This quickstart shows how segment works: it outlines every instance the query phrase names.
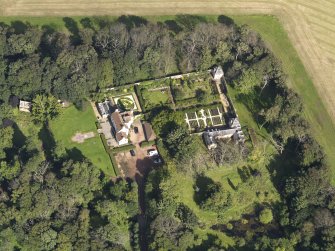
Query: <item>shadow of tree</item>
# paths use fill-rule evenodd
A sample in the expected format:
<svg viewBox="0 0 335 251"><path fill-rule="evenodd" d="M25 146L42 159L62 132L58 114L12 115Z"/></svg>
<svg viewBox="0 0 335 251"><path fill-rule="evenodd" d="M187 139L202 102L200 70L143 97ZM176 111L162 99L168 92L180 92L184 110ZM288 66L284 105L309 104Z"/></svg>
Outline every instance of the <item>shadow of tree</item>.
<svg viewBox="0 0 335 251"><path fill-rule="evenodd" d="M66 148L66 152L69 158L75 161L82 161L86 159L86 158L78 148L74 147L75 148L67 149Z"/></svg>
<svg viewBox="0 0 335 251"><path fill-rule="evenodd" d="M28 24L21 21L12 21L11 23L11 27L13 28L15 33L17 34L21 34L25 32L28 28Z"/></svg>
<svg viewBox="0 0 335 251"><path fill-rule="evenodd" d="M27 138L26 137L22 132L16 123L15 122L12 126L14 131L13 138L13 143L16 148L20 148L24 146L26 142Z"/></svg>
<svg viewBox="0 0 335 251"><path fill-rule="evenodd" d="M145 25L149 22L144 18L139 16L131 15L121 15L117 20L117 21L126 25L127 29L131 29L135 27L139 27L140 26Z"/></svg>
<svg viewBox="0 0 335 251"><path fill-rule="evenodd" d="M164 23L167 28L177 34L182 31L182 26L181 28L175 20L166 20Z"/></svg>
<svg viewBox="0 0 335 251"><path fill-rule="evenodd" d="M54 149L56 145L53 134L52 133L46 124L41 128L41 129L38 135L40 140L42 141L42 146L47 160L53 160L53 149Z"/></svg>
<svg viewBox="0 0 335 251"><path fill-rule="evenodd" d="M76 21L73 19L69 17L64 17L63 20L65 24L65 27L70 31L72 35L70 37L72 43L75 44L79 44L81 41L79 34L79 29Z"/></svg>
<svg viewBox="0 0 335 251"><path fill-rule="evenodd" d="M298 171L299 167L297 164L296 144L294 142L290 141L286 144L286 145L283 152L282 153L277 155L273 158L268 166L268 169L271 175L271 178L273 183L279 192L282 191L283 188L285 184L285 180L289 177L292 176Z"/></svg>
<svg viewBox="0 0 335 251"><path fill-rule="evenodd" d="M199 175L196 177L196 181L194 187L194 201L199 205L205 200L208 198L215 192L217 184L210 178L203 175Z"/></svg>
<svg viewBox="0 0 335 251"><path fill-rule="evenodd" d="M229 26L235 25L235 23L233 19L229 17L224 15L220 15L219 17L218 15L218 22L226 25Z"/></svg>

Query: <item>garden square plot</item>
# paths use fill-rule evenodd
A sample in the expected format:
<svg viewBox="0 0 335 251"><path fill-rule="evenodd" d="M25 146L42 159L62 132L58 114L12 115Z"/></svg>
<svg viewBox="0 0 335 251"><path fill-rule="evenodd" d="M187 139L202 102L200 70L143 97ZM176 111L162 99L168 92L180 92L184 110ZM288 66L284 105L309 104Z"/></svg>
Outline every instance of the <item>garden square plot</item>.
<svg viewBox="0 0 335 251"><path fill-rule="evenodd" d="M158 106L162 106L162 105L171 103L170 98L169 87L162 89L152 89L152 90L145 88L141 88L140 91L142 98L143 104L142 106L146 109L151 109Z"/></svg>
<svg viewBox="0 0 335 251"><path fill-rule="evenodd" d="M198 120L191 120L193 121L189 121L189 123L192 129L193 128L194 130L194 128L198 128L199 126L198 122L196 121Z"/></svg>
<svg viewBox="0 0 335 251"><path fill-rule="evenodd" d="M206 127L205 123L203 119L199 119L200 128L205 128Z"/></svg>
<svg viewBox="0 0 335 251"><path fill-rule="evenodd" d="M209 94L209 95L212 94L213 90L211 86L211 84L208 79L201 79L195 78L193 79L176 79L172 80L172 91L176 100L182 100L196 97L197 91L201 90Z"/></svg>
<svg viewBox="0 0 335 251"><path fill-rule="evenodd" d="M222 117L217 116L216 117L212 117L213 124L214 126L218 125L222 125L223 123L223 122L221 118Z"/></svg>
<svg viewBox="0 0 335 251"><path fill-rule="evenodd" d="M136 103L132 94L127 94L129 95L126 95L114 97L113 98L114 103L118 105L121 109L126 111L127 110L138 110Z"/></svg>
<svg viewBox="0 0 335 251"><path fill-rule="evenodd" d="M210 109L211 116L215 116L219 115L219 108L212 108L214 109Z"/></svg>
<svg viewBox="0 0 335 251"><path fill-rule="evenodd" d="M196 117L195 112L187 112L187 118L190 119L196 119Z"/></svg>

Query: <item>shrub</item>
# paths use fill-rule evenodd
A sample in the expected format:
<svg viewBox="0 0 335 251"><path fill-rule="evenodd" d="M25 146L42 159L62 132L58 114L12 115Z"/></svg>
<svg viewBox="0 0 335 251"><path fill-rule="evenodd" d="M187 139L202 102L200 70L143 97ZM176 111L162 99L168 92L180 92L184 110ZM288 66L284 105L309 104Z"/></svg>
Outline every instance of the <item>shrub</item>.
<svg viewBox="0 0 335 251"><path fill-rule="evenodd" d="M155 145L156 141L155 143L155 140L151 140L153 141L144 141L140 143L141 148L142 147L146 147L150 146Z"/></svg>
<svg viewBox="0 0 335 251"><path fill-rule="evenodd" d="M184 223L189 227L194 227L198 225L198 219L194 212L187 206L183 204L180 204L177 209L175 215L176 213L176 217L177 217Z"/></svg>
<svg viewBox="0 0 335 251"><path fill-rule="evenodd" d="M271 209L266 208L262 210L259 215L259 221L264 224L268 224L269 223L273 220L273 216L272 211Z"/></svg>
<svg viewBox="0 0 335 251"><path fill-rule="evenodd" d="M133 145L127 145L125 146L114 148L111 150L114 154L115 153L123 152L135 149L135 146Z"/></svg>

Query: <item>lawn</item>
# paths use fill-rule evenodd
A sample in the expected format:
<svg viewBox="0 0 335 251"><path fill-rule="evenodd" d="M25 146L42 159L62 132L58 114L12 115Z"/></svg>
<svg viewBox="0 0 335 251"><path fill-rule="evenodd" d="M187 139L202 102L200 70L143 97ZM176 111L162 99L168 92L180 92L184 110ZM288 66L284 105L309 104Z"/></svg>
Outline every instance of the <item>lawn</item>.
<svg viewBox="0 0 335 251"><path fill-rule="evenodd" d="M151 109L155 107L170 103L169 93L169 89L159 90L153 91L146 89L141 89L141 95L144 103L143 105L145 110Z"/></svg>
<svg viewBox="0 0 335 251"><path fill-rule="evenodd" d="M91 161L95 166L99 168L107 175L114 176L114 170L110 159L105 150L97 131L95 123L96 119L93 111L88 102L83 111L78 110L73 106L63 109L61 114L54 120L50 122L50 128L56 143L61 143L66 147L67 151L71 157L78 160L85 157ZM89 132L92 131L97 135L94 138L88 139L83 143L76 143L71 140L72 136L79 132Z"/></svg>
<svg viewBox="0 0 335 251"><path fill-rule="evenodd" d="M306 118L310 124L314 136L323 147L327 156L328 162L332 171L332 180L335 185L335 128L329 115L310 77L306 71L297 53L293 47L285 31L279 21L273 16L256 15L254 16L231 16L239 24L248 24L249 26L260 34L271 50L282 62L283 68L289 79L289 86L295 90L300 95L303 100L304 106L304 113Z"/></svg>
<svg viewBox="0 0 335 251"><path fill-rule="evenodd" d="M176 100L180 100L192 98L196 97L196 91L198 90L202 90L211 95L213 91L211 84L208 79L198 80L200 79L185 79L184 80L180 79L176 79L172 80L172 88L174 95L175 93L174 97ZM180 95L175 95L178 94Z"/></svg>

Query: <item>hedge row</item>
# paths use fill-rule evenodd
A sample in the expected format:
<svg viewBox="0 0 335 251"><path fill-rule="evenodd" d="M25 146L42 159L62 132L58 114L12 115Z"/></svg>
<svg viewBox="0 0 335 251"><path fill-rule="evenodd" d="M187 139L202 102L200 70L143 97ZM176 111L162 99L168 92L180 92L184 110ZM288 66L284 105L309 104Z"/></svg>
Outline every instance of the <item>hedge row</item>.
<svg viewBox="0 0 335 251"><path fill-rule="evenodd" d="M135 149L135 146L133 145L126 145L126 146L114 148L112 149L111 150L112 153L118 153L127 151Z"/></svg>
<svg viewBox="0 0 335 251"><path fill-rule="evenodd" d="M210 94L207 99L201 102L200 103L196 97L180 100L176 100L175 103L177 108L185 108L190 106L201 105L207 105L215 102L219 102L219 99L218 95L214 94Z"/></svg>
<svg viewBox="0 0 335 251"><path fill-rule="evenodd" d="M117 162L115 158L114 152L113 154L112 151L109 155L114 168L114 171L117 177L118 175L119 177L120 173Z"/></svg>
<svg viewBox="0 0 335 251"><path fill-rule="evenodd" d="M113 166L115 176L119 176L120 173L119 172L118 168L113 152L112 152L107 144L106 140L100 133L100 138L103 144L105 149L109 156L112 164L112 168Z"/></svg>
<svg viewBox="0 0 335 251"><path fill-rule="evenodd" d="M140 143L141 148L142 147L146 147L151 146L156 144L156 141L154 140L150 141L144 141Z"/></svg>

